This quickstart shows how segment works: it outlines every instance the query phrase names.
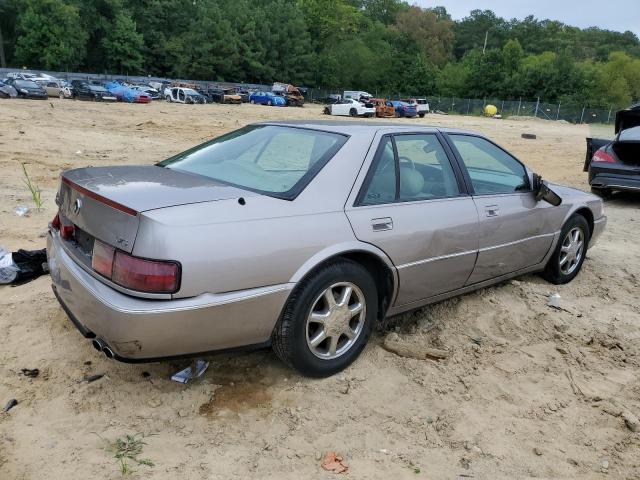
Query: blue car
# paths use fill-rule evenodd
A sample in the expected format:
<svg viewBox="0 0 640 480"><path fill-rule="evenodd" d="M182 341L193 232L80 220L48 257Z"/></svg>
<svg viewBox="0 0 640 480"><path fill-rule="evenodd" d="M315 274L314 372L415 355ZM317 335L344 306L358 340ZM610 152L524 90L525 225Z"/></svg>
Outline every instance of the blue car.
<svg viewBox="0 0 640 480"><path fill-rule="evenodd" d="M250 94L249 99L250 104L259 104L273 106L286 106L286 102L285 98L277 95L271 92L258 91Z"/></svg>
<svg viewBox="0 0 640 480"><path fill-rule="evenodd" d="M400 101L391 101L391 102L395 109L395 117L413 117L417 116L417 109L416 105L413 105L406 102Z"/></svg>

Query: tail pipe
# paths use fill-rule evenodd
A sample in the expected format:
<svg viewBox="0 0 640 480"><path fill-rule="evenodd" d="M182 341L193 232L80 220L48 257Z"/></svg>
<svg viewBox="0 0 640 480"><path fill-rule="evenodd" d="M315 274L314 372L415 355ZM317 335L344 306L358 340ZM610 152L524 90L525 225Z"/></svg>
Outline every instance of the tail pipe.
<svg viewBox="0 0 640 480"><path fill-rule="evenodd" d="M106 343L100 339L93 339L91 342L93 347L98 351L104 353L106 357L110 359L114 358L114 353Z"/></svg>

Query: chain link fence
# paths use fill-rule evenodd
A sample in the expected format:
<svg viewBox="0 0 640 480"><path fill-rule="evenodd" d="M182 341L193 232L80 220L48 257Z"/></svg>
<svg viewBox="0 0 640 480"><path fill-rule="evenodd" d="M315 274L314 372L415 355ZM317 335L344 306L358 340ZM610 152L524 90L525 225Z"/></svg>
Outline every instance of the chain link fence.
<svg viewBox="0 0 640 480"><path fill-rule="evenodd" d="M549 103L540 101L514 100L505 100L493 98L483 99L471 99L450 97L406 95L400 92L389 92L375 91L370 93L377 98L385 98L396 100L407 98L426 98L432 111L449 114L472 115L483 115L485 105L494 105L503 118L515 116L528 116L551 120L563 120L571 123L598 124L610 125L615 121L615 109L598 109L585 106L566 106L559 103ZM46 72L42 71L57 78L69 80L87 80L104 81L116 79L123 79L133 83L147 84L151 81L160 82L173 80L158 77L84 73L70 72ZM333 90L318 88L302 88L308 103L327 103L331 101L331 96L342 95L343 90ZM179 80L184 82L191 83L204 87L212 83L230 87L240 87L250 90L271 90L271 85L231 82L222 82L187 80ZM4 77L10 72L21 71L17 69L0 69L0 78ZM30 74L38 71L29 70Z"/></svg>
<svg viewBox="0 0 640 480"><path fill-rule="evenodd" d="M537 100L529 101L521 99L515 100L506 100L494 98L480 99L459 98L453 97L404 95L400 93L380 92L369 92L377 98L386 98L394 100L419 97L427 99L431 111L449 114L472 115L482 115L486 105L495 105L499 113L503 118L515 116L527 116L556 121L563 120L571 123L600 124L613 124L615 117L615 108L599 109L586 106L573 106L560 103L550 103ZM307 89L307 101L321 103L330 101L330 95L341 95L342 91L337 90L317 89Z"/></svg>

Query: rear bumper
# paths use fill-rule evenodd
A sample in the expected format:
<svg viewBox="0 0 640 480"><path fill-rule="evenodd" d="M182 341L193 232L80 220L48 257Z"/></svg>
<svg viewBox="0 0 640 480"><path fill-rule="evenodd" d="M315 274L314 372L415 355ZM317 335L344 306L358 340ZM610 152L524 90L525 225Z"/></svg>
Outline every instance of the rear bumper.
<svg viewBox="0 0 640 480"><path fill-rule="evenodd" d="M593 164L589 170L589 183L592 187L599 188L610 188L618 190L629 190L640 191L640 167L625 167L627 168L617 167L610 168L604 167L593 167Z"/></svg>
<svg viewBox="0 0 640 480"><path fill-rule="evenodd" d="M79 266L65 251L56 231L48 235L47 251L54 291L62 307L84 337L100 339L110 347L118 360L136 362L153 361L161 358L187 356L254 345L264 345L269 341L271 333L294 284L278 285L222 294L204 294L192 298L168 300L151 300L133 297L121 293L102 283Z"/></svg>

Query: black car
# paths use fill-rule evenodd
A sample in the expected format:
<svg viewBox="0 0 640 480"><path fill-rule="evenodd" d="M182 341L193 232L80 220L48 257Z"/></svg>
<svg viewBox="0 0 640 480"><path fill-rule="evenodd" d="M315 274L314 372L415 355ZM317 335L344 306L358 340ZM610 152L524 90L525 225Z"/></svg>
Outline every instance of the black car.
<svg viewBox="0 0 640 480"><path fill-rule="evenodd" d="M117 98L101 85L93 84L86 81L78 80L74 80L71 82L72 96L75 99L84 99L96 101L117 101Z"/></svg>
<svg viewBox="0 0 640 480"><path fill-rule="evenodd" d="M41 99L46 100L48 97L46 90L34 81L19 79L9 78L3 82L11 86L16 90L18 98Z"/></svg>
<svg viewBox="0 0 640 480"><path fill-rule="evenodd" d="M610 196L614 190L625 190L640 191L640 104L636 104L628 108L617 112L615 122L615 136L614 140L587 138L587 153L584 168L589 174L589 182L593 192L605 197Z"/></svg>

